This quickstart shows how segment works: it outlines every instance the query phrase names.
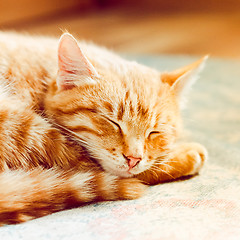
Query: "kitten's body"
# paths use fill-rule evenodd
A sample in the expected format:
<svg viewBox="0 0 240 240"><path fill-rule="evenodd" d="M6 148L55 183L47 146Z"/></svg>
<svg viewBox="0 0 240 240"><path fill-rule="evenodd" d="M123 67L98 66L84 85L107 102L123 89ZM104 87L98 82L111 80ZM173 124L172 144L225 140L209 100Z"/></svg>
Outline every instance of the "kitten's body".
<svg viewBox="0 0 240 240"><path fill-rule="evenodd" d="M179 111L179 99L184 87L200 64L199 62L171 74L163 74L133 62L129 62L104 49L83 42L79 44L86 57L82 54L73 38L68 34L63 35L58 48L58 40L53 38L31 37L10 33L0 33L0 103L0 223L16 223L88 202L100 200L132 199L140 196L145 188L141 181L151 185L186 175L198 173L206 154L204 147L196 143L177 144L176 141L181 131L181 123Z"/></svg>

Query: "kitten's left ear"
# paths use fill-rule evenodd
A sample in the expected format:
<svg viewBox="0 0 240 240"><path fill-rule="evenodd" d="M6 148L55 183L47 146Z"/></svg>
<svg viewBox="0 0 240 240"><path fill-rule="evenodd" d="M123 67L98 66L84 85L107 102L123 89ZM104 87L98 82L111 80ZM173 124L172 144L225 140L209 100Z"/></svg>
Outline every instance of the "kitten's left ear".
<svg viewBox="0 0 240 240"><path fill-rule="evenodd" d="M208 56L206 56L193 63L182 68L181 68L169 73L163 73L161 74L161 78L162 82L167 82L171 87L177 97L181 98L184 94L190 88L197 78L199 73L203 68Z"/></svg>
<svg viewBox="0 0 240 240"><path fill-rule="evenodd" d="M99 77L95 69L85 56L79 47L77 42L72 35L68 34L69 33L64 33L61 37L59 42L58 53L58 70L57 83L58 89L63 90L70 89L76 86L83 84L95 83L94 78Z"/></svg>

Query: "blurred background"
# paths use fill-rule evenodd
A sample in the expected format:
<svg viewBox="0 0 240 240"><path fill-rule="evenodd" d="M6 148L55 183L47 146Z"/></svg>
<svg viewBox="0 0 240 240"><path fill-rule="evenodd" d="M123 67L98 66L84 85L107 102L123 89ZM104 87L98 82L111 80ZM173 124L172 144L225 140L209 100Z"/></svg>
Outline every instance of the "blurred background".
<svg viewBox="0 0 240 240"><path fill-rule="evenodd" d="M67 30L78 38L83 39L90 40L94 42L111 48L119 52L138 54L175 54L198 55L210 54L215 57L234 58L239 58L240 54L240 0L234 0L129 0L30 0L0 0L0 30L13 30L29 32L34 34L61 35L61 30Z"/></svg>

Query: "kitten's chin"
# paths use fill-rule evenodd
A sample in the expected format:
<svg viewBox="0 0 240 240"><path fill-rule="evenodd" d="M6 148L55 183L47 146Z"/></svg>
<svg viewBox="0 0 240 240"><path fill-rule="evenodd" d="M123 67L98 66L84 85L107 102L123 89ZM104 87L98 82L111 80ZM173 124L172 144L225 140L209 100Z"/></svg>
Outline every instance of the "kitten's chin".
<svg viewBox="0 0 240 240"><path fill-rule="evenodd" d="M108 172L117 176L124 178L129 178L134 176L134 174L127 171L121 171L114 169L106 169Z"/></svg>
<svg viewBox="0 0 240 240"><path fill-rule="evenodd" d="M121 172L118 176L125 178L129 178L134 176L135 175L129 172Z"/></svg>

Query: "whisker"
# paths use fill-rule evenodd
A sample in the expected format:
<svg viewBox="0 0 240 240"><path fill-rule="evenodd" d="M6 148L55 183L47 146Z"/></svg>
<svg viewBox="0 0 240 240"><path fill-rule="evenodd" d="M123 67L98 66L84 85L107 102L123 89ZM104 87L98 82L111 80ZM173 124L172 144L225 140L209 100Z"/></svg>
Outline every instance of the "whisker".
<svg viewBox="0 0 240 240"><path fill-rule="evenodd" d="M157 173L157 172L152 169L148 170L151 172L152 175L153 173L154 177L158 178L159 177Z"/></svg>
<svg viewBox="0 0 240 240"><path fill-rule="evenodd" d="M173 179L175 178L168 172L162 169L161 170L161 171L169 176Z"/></svg>
<svg viewBox="0 0 240 240"><path fill-rule="evenodd" d="M59 123L53 123L53 125L54 125L60 129L60 130L64 130L64 133L69 137L74 137L75 140L81 142L79 143L88 144L88 142L87 142L83 139L78 136L80 135L78 135L74 132L63 126L58 124Z"/></svg>
<svg viewBox="0 0 240 240"><path fill-rule="evenodd" d="M170 173L163 169L156 169L159 171L166 174L172 178L173 180L174 178ZM150 169L151 174L152 172L158 179L159 175L156 173L158 172L153 169Z"/></svg>

